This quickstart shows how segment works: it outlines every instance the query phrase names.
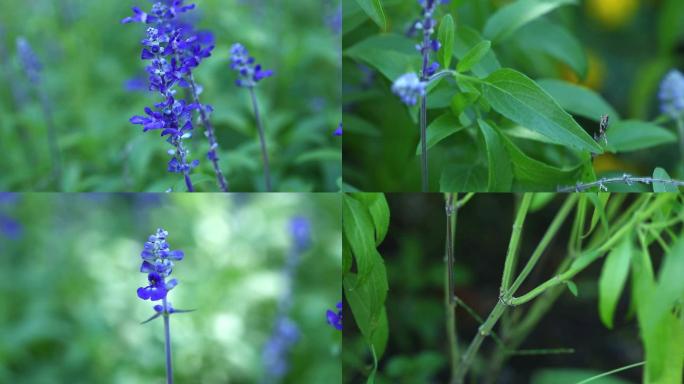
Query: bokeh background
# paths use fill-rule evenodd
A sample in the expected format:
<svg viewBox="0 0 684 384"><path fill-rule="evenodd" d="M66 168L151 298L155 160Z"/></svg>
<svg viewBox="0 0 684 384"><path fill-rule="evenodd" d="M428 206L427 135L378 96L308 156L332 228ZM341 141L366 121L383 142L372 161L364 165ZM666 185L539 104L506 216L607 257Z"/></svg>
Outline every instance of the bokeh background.
<svg viewBox="0 0 684 384"><path fill-rule="evenodd" d="M661 120L657 97L658 85L670 69L684 70L684 3L679 0L578 0L576 5L561 7L547 17L555 24L562 26L580 42L587 59L588 69L586 77L581 78L567 65L549 56L537 53L543 48L531 44L526 46L516 41L494 47L501 65L521 71L533 79L554 78L580 84L597 92L617 111L623 120L634 119L657 122L673 133L678 133L675 123ZM343 118L345 122L344 159L344 180L349 190L357 189L371 191L416 191L420 183L420 156L415 155L419 139L418 127L399 98L391 93L391 83L375 70L345 55L343 63ZM663 145L626 154L606 154L595 159L594 166L598 177L620 175L626 173L651 176L656 165L662 167L674 178L684 179L684 169L676 140ZM447 164L470 164L477 159L476 147L464 129L429 150L431 187L436 190L442 168ZM513 0L451 0L449 5L440 5L438 19L448 12L453 15L456 27L467 26L481 31L489 15ZM371 36L381 34L378 27L356 7L353 0L345 0L343 47L345 51ZM420 15L419 1L383 0L390 32L403 35ZM523 148L536 158L554 161L559 154L551 148L534 143ZM592 135L599 126L595 121L577 117L578 122ZM438 115L432 113L430 120Z"/></svg>
<svg viewBox="0 0 684 384"><path fill-rule="evenodd" d="M0 383L163 383L165 371L163 325L161 318L143 325L139 324L154 314L152 302L138 299L136 288L147 285L146 275L139 272L143 243L160 225L168 231L171 248L185 251L185 259L177 263L172 275L180 282L168 295L176 309L197 309L170 317L175 378L178 383L275 383L262 356L279 318L278 305L286 296L288 284L284 268L292 257L294 242L289 225L294 217L309 220L310 245L299 255L291 285L291 306L286 314L297 327L299 336L282 360L289 368L283 383L332 383L341 381L340 352L342 334L327 324L325 312L340 300L341 272L341 232L339 195L331 194L262 194L204 195L4 194L0 196Z"/></svg>
<svg viewBox="0 0 684 384"><path fill-rule="evenodd" d="M102 1L72 0L3 1L0 16L0 150L3 154L0 170L0 191L61 191L162 192L168 189L183 190L182 178L166 171L168 144L154 132L143 133L141 127L129 124L129 117L143 113L144 107L158 101L158 97L144 89L144 63L140 59L140 42L146 33L143 24L121 25L120 20L130 15L132 5L147 9L152 5L146 0ZM186 14L200 29L212 31L217 39L215 53L196 70L195 77L204 90L200 100L215 107L212 117L220 146L220 163L233 191L263 190L261 157L248 91L234 86L236 75L229 67L229 47L236 42L242 42L264 67L275 71L277 75L260 83L257 92L271 155L274 189L281 191L338 191L341 172L341 138L332 135L340 120L340 8L338 0L298 0L295 5L285 0L195 0L196 9ZM203 162L193 174L193 181L200 191L218 191L210 163L206 158L208 143L199 126L190 146L193 157ZM15 40L25 36L43 65L40 91L29 83L17 58ZM53 117L62 166L61 177L55 177L48 142L47 122L40 101L40 92L46 95Z"/></svg>
<svg viewBox="0 0 684 384"><path fill-rule="evenodd" d="M387 194L391 220L387 236L379 248L387 268L389 287L386 305L390 329L387 348L381 361L376 383L445 383L449 381L448 345L444 299L445 269L445 211L443 194ZM644 360L636 319L628 317L628 301L624 297L617 309L614 330L608 330L599 320L597 283L602 263L598 262L574 278L580 296L576 297L563 287L559 298L521 345L519 349L574 349L574 353L513 356L491 383L521 383L544 384L575 383L593 375ZM478 194L458 212L455 241L455 293L484 319L497 303L504 261L513 222L516 194ZM367 377L372 360L364 339L350 320L344 332L343 351L343 383L359 383ZM566 252L571 219L566 221L520 291L525 292L551 277ZM520 257L524 260L532 253L563 201L559 195L542 209L528 213L520 245ZM486 374L493 370L492 354L496 346L492 338L486 338L471 369L480 379L477 383L488 383ZM480 324L460 306L455 314L462 353L477 332ZM620 384L641 382L642 370L639 366L595 383ZM495 330L500 332L501 320ZM522 310L531 308L528 303Z"/></svg>

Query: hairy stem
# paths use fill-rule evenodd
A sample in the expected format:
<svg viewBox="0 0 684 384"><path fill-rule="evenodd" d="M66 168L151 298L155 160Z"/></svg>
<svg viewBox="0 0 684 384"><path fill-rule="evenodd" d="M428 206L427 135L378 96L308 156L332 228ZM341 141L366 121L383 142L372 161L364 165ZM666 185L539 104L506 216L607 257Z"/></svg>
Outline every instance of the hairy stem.
<svg viewBox="0 0 684 384"><path fill-rule="evenodd" d="M213 126L205 111L204 106L200 103L198 90L195 82L194 77L191 73L188 79L189 81L191 91L194 102L199 106L200 117L205 130L205 135L209 142L209 146L208 157L212 163L219 187L224 192L228 192L229 190L228 184L219 166L217 151L219 147Z"/></svg>
<svg viewBox="0 0 684 384"><path fill-rule="evenodd" d="M445 270L447 277L445 280L445 296L446 330L448 338L450 358L451 377L454 381L459 361L460 355L458 340L456 330L456 316L455 318L456 302L454 299L454 278L453 274L454 256L454 247L453 240L455 234L458 208L454 206L454 193L448 193L445 209L446 211L446 245L445 243L447 268Z"/></svg>
<svg viewBox="0 0 684 384"><path fill-rule="evenodd" d="M164 315L163 313L164 320L165 342L166 371L167 384L173 384L172 360L171 357L171 349L170 330L169 317L167 301L166 296L163 299L163 307Z"/></svg>
<svg viewBox="0 0 684 384"><path fill-rule="evenodd" d="M684 187L684 181L676 180L647 177L634 177L626 174L621 177L605 178L600 179L594 182L584 183L579 183L574 186L564 187L559 187L557 192L583 192L591 189L592 188L599 188L600 191L607 191L606 185L611 184L624 184L628 185L639 184L647 184L647 185L656 183L675 186L678 187Z"/></svg>
<svg viewBox="0 0 684 384"><path fill-rule="evenodd" d="M260 117L260 115L254 87L249 87L255 119L259 136L262 155L263 158L264 170L265 187L267 192L271 192L271 181L269 163L269 159L268 155L266 142L265 138L265 134Z"/></svg>

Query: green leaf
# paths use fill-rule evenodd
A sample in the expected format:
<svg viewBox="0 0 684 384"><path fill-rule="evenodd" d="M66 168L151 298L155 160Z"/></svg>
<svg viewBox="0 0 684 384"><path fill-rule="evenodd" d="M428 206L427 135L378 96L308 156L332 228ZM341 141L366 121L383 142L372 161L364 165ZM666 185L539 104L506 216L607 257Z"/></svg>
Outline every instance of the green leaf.
<svg viewBox="0 0 684 384"><path fill-rule="evenodd" d="M470 50L484 40L476 30L466 26L461 26L456 29L456 33L454 45L454 54L459 60L463 60ZM493 50L490 49L478 63L474 64L471 70L477 77L486 77L491 73L501 68L501 66Z"/></svg>
<svg viewBox="0 0 684 384"><path fill-rule="evenodd" d="M394 34L381 34L372 36L359 42L346 50L344 54L352 59L363 62L376 69L392 82L400 76L408 72L417 71L420 67L420 55L416 55L415 42L402 35Z"/></svg>
<svg viewBox="0 0 684 384"><path fill-rule="evenodd" d="M485 40L479 43L469 50L464 56L457 64L457 72L466 72L472 69L474 65L479 63L485 56L490 50L491 46L491 41Z"/></svg>
<svg viewBox="0 0 684 384"><path fill-rule="evenodd" d="M547 55L568 65L581 78L585 78L587 71L587 57L583 47L576 37L560 24L541 18L520 29L514 37L518 47L525 50L537 51Z"/></svg>
<svg viewBox="0 0 684 384"><path fill-rule="evenodd" d="M428 125L426 135L427 133L427 148L429 149L441 141L464 128L460 123L457 117L450 112L446 112L437 118ZM419 142L416 151L416 155L420 155L422 153L421 148L421 142Z"/></svg>
<svg viewBox="0 0 684 384"><path fill-rule="evenodd" d="M631 238L626 237L618 246L609 253L605 260L599 280L599 312L601 320L607 328L613 329L613 315L627 278L629 270L632 253L632 249Z"/></svg>
<svg viewBox="0 0 684 384"><path fill-rule="evenodd" d="M385 346L376 345L375 341L379 344L383 341L381 337L376 340L375 336L378 331L385 332L382 328L387 325L386 319L382 319L388 288L386 269L381 257L376 251L372 259L372 268L369 276L361 281L360 277L352 273L348 274L344 277L343 284L345 295L353 314L355 322L367 343L377 349Z"/></svg>
<svg viewBox="0 0 684 384"><path fill-rule="evenodd" d="M455 25L451 14L447 14L441 19L439 27L438 36L441 45L440 56L442 68L449 69L452 58L455 36Z"/></svg>
<svg viewBox="0 0 684 384"><path fill-rule="evenodd" d="M367 209L362 203L348 195L343 195L343 226L344 234L348 241L357 264L358 273L362 279L369 274L373 266L373 262L372 258L376 252L375 245L375 230L371 216Z"/></svg>
<svg viewBox="0 0 684 384"><path fill-rule="evenodd" d="M583 86L573 84L559 80L553 79L541 79L536 82L557 101L563 109L573 114L578 115L596 121L600 121L601 116L607 114L614 123L620 120L618 113L598 94L592 90Z"/></svg>
<svg viewBox="0 0 684 384"><path fill-rule="evenodd" d="M679 192L679 188L672 184L663 183L657 182L653 182L653 192ZM653 173L653 179L671 180L669 175L663 168L657 167Z"/></svg>
<svg viewBox="0 0 684 384"><path fill-rule="evenodd" d="M531 190L546 191L559 189L558 187L573 185L581 178L584 166L580 164L571 168L563 169L552 166L534 159L528 156L524 153L509 139L505 136L501 135L502 139L512 161L515 180L519 182L523 188Z"/></svg>
<svg viewBox="0 0 684 384"><path fill-rule="evenodd" d="M488 176L487 170L485 166L481 164L471 164L445 165L440 180L440 192L486 192L487 188Z"/></svg>
<svg viewBox="0 0 684 384"><path fill-rule="evenodd" d="M300 154L294 161L297 164L312 163L320 164L326 162L334 162L341 163L342 159L342 155L339 149L319 149Z"/></svg>
<svg viewBox="0 0 684 384"><path fill-rule="evenodd" d="M577 4L576 0L520 0L509 4L501 8L488 19L484 28L484 36L493 41L499 42L504 40L521 27L543 15L561 6L571 4Z"/></svg>
<svg viewBox="0 0 684 384"><path fill-rule="evenodd" d="M500 69L485 78L483 85L483 95L495 110L511 120L543 135L558 144L577 149L599 153L603 152L602 148L586 133L568 113L563 110L553 98L530 78L512 69Z"/></svg>
<svg viewBox="0 0 684 384"><path fill-rule="evenodd" d="M616 153L644 149L664 144L676 142L677 138L675 134L661 127L651 123L634 120L625 120L610 125L607 131L608 148Z"/></svg>
<svg viewBox="0 0 684 384"><path fill-rule="evenodd" d="M597 193L599 194L586 192L587 196L594 206L594 210L591 221L589 231L588 229L587 235L592 233L600 218L600 220L607 233L609 229L608 224L608 220L606 216L605 209L606 204L610 196L610 193L603 192Z"/></svg>
<svg viewBox="0 0 684 384"><path fill-rule="evenodd" d="M387 30L386 19L381 0L356 0L357 3L362 9L381 29L383 31Z"/></svg>
<svg viewBox="0 0 684 384"><path fill-rule="evenodd" d="M373 221L375 230L375 246L379 245L385 237L388 231L390 214L388 205L385 197L383 193L358 193L351 196L362 202L369 212Z"/></svg>
<svg viewBox="0 0 684 384"><path fill-rule="evenodd" d="M478 123L484 138L488 161L488 192L510 192L512 184L513 178L512 168L508 153L497 130L496 130L486 122L480 119Z"/></svg>
<svg viewBox="0 0 684 384"><path fill-rule="evenodd" d="M684 3L680 0L665 0L662 2L658 25L658 36L660 52L663 53L668 53L672 51L681 37L684 36L684 31L681 27L684 23Z"/></svg>
<svg viewBox="0 0 684 384"><path fill-rule="evenodd" d="M578 297L578 289L576 285L573 281L569 280L565 282L565 283L568 289L573 295L573 296Z"/></svg>

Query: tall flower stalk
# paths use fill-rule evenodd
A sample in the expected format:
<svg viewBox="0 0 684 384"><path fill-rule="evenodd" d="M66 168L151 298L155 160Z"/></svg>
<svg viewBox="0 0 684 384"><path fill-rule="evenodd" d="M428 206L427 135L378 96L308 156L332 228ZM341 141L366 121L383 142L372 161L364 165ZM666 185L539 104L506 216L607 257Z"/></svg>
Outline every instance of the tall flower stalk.
<svg viewBox="0 0 684 384"><path fill-rule="evenodd" d="M161 305L157 304L153 308L156 313L143 323L149 322L162 315L164 320L165 352L167 384L173 384L173 376L170 331L170 315L176 313L190 312L186 310L175 310L167 299L168 292L179 283L175 278L167 280L173 271L175 261L180 261L185 257L182 250L171 250L167 241L168 232L161 228L148 238L141 253L142 263L139 271L147 274L148 286L137 288L137 295L141 300L161 301Z"/></svg>
<svg viewBox="0 0 684 384"><path fill-rule="evenodd" d="M420 99L420 124L421 158L422 191L427 192L429 187L427 143L427 93L426 88L432 75L436 73L439 68L439 63L430 61L430 52L437 52L440 48L440 42L432 37L435 31L436 21L433 17L438 5L448 3L449 0L418 0L422 10L422 19L414 24L413 29L422 31L422 41L415 46L422 56L422 65L419 75L412 73L403 75L395 81L391 90L400 97L405 104L413 107Z"/></svg>
<svg viewBox="0 0 684 384"><path fill-rule="evenodd" d="M299 330L295 322L290 319L289 314L291 305L296 271L300 260L301 254L307 250L310 245L310 224L308 219L301 217L295 217L290 222L290 230L292 241L292 246L283 271L285 279L285 289L279 300L277 318L270 338L263 349L262 355L265 371L265 383L275 383L280 382L289 370L288 357L289 351L299 338Z"/></svg>
<svg viewBox="0 0 684 384"><path fill-rule="evenodd" d="M47 127L47 137L49 150L52 166L52 178L59 183L61 181L62 169L62 162L59 147L57 129L54 120L50 101L43 83L42 82L42 65L39 60L28 41L22 37L18 37L16 41L17 51L24 71L27 77L36 91Z"/></svg>
<svg viewBox="0 0 684 384"><path fill-rule="evenodd" d="M265 78L273 76L273 70L263 70L261 65L256 63L255 59L249 55L248 51L241 43L235 43L231 48L230 52L231 56L231 68L237 72L239 76L235 83L239 87L248 89L250 94L257 129L259 137L264 169L264 179L266 192L272 190L268 152L264 128L262 123L255 91L254 89L259 82Z"/></svg>
<svg viewBox="0 0 684 384"><path fill-rule="evenodd" d="M228 185L218 163L218 143L208 116L213 109L210 105L202 105L198 97L202 89L195 82L192 71L199 66L202 60L210 56L214 46L214 39L211 33L195 31L193 27L178 20L179 15L195 8L195 4L185 5L183 0L162 0L154 3L149 14L137 7L133 8L134 15L123 19L122 23L139 22L148 25L147 38L142 41L143 49L140 57L151 62L146 68L149 78L149 90L158 92L164 100L145 110L147 116L134 116L130 121L134 124L143 125L143 130L161 130L161 136L167 136L167 141L174 148L168 152L172 157L168 165L168 172L183 174L188 192L194 191L190 176L191 171L200 164L198 160L189 161L189 151L183 142L192 137L194 111L198 111L209 145L207 157L212 163L219 187L223 191L228 191ZM178 99L176 86L189 89L192 97L191 103Z"/></svg>

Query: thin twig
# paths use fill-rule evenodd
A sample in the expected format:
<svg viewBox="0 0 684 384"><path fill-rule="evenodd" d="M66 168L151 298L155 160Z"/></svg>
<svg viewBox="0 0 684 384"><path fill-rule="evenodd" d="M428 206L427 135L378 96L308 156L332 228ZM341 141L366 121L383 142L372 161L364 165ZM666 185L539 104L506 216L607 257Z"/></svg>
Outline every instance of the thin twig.
<svg viewBox="0 0 684 384"><path fill-rule="evenodd" d="M259 136L264 166L264 170L265 186L267 192L271 192L271 180L270 173L269 160L268 153L266 145L265 132L261 120L257 101L254 89L254 87L249 87L255 118L256 123Z"/></svg>
<svg viewBox="0 0 684 384"><path fill-rule="evenodd" d="M632 364L615 369L595 376L589 378L581 381L575 384L584 384L612 374L640 366L645 365L645 361L640 362Z"/></svg>
<svg viewBox="0 0 684 384"><path fill-rule="evenodd" d="M607 184L625 184L629 186L640 183L645 184L652 184L657 183L671 185L678 187L684 187L684 181L646 177L634 177L628 174L624 174L622 177L603 178L593 182L585 183L578 183L574 186L564 187L559 187L557 192L583 192L595 187L598 187L600 191L608 191Z"/></svg>

